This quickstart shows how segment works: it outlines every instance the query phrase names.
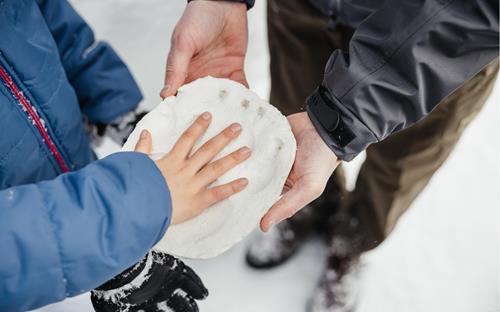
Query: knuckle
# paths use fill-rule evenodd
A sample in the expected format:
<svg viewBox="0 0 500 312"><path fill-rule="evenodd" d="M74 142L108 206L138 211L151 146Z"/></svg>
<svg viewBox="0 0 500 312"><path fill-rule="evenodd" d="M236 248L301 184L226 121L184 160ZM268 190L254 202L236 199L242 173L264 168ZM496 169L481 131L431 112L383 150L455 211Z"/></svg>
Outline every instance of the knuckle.
<svg viewBox="0 0 500 312"><path fill-rule="evenodd" d="M191 35L188 33L179 29L175 29L173 34L171 38L171 45L177 50L183 52L189 50L192 41L191 40Z"/></svg>
<svg viewBox="0 0 500 312"><path fill-rule="evenodd" d="M206 142L203 148L203 151L208 152L213 152L215 151L217 147L217 143L216 140L213 139Z"/></svg>
<svg viewBox="0 0 500 312"><path fill-rule="evenodd" d="M193 129L188 129L181 138L181 141L186 142L190 142L195 140L196 139L196 135Z"/></svg>
<svg viewBox="0 0 500 312"><path fill-rule="evenodd" d="M212 176L216 176L220 175L221 169L222 169L220 163L216 162L208 166L209 174Z"/></svg>
<svg viewBox="0 0 500 312"><path fill-rule="evenodd" d="M172 73L175 72L175 64L173 64L172 59L172 54L170 54L167 60L166 68L166 72L168 73Z"/></svg>
<svg viewBox="0 0 500 312"><path fill-rule="evenodd" d="M225 192L224 187L216 187L211 190L212 198L215 200L219 200L223 198L224 198Z"/></svg>
<svg viewBox="0 0 500 312"><path fill-rule="evenodd" d="M231 183L230 188L231 192L229 193L233 194L236 193L242 189L242 188L238 183L236 180L235 182Z"/></svg>
<svg viewBox="0 0 500 312"><path fill-rule="evenodd" d="M171 37L171 44L174 45L178 45L181 43L183 43L183 38L184 36L182 35L183 31L177 27L175 27L173 33Z"/></svg>
<svg viewBox="0 0 500 312"><path fill-rule="evenodd" d="M216 174L220 174L224 171L225 167L225 164L223 162L219 161L213 163L213 170Z"/></svg>
<svg viewBox="0 0 500 312"><path fill-rule="evenodd" d="M228 164L232 165L240 161L243 157L240 152L234 152L229 156L228 160Z"/></svg>

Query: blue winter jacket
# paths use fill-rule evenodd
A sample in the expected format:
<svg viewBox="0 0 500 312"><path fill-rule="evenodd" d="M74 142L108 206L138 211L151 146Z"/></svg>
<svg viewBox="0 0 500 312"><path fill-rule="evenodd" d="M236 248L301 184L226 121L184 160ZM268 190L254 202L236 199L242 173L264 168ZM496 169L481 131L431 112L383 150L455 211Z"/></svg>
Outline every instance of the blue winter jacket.
<svg viewBox="0 0 500 312"><path fill-rule="evenodd" d="M85 117L91 122L107 123L135 108L141 97L140 91L126 67L114 51L105 43L96 43L90 28L65 0L0 0L0 311L25 311L73 296L94 288L136 262L163 236L170 219L170 197L164 178L149 157L138 153L118 153L101 160L95 161L81 120Z"/></svg>

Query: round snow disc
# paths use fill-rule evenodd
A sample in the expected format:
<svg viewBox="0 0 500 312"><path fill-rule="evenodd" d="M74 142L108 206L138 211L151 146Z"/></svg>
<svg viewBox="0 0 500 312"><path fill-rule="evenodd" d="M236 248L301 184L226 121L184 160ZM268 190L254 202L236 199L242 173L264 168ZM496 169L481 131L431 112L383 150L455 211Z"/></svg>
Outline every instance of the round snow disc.
<svg viewBox="0 0 500 312"><path fill-rule="evenodd" d="M248 186L241 192L210 207L197 217L182 223L170 226L165 235L154 248L181 257L199 259L214 257L227 250L245 237L258 225L261 218L279 198L295 157L296 143L287 119L274 107L240 84L230 80L205 77L185 85L179 89L177 95L167 98L139 122L123 147L123 151L133 150L142 130L146 129L150 131L153 141L151 157L156 160L168 152L183 132L192 124L196 117L206 111L212 113L212 121L207 131L194 147L192 152L196 151L200 146L233 122L242 124L242 131L239 137L226 147L215 159L220 158L243 146L251 148L252 154L249 159L229 171L210 186L216 186L243 177L249 180Z"/></svg>

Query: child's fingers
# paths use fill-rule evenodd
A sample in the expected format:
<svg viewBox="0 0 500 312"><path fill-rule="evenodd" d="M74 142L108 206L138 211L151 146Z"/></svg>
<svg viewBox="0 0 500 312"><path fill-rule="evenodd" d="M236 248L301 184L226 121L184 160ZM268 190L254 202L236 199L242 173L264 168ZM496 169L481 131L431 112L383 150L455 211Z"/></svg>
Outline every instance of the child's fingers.
<svg viewBox="0 0 500 312"><path fill-rule="evenodd" d="M174 157L182 159L186 159L190 153L194 145L207 129L210 123L211 117L211 113L205 112L198 117L195 121L180 137L175 144L171 151L171 153Z"/></svg>
<svg viewBox="0 0 500 312"><path fill-rule="evenodd" d="M203 205L207 208L225 199L243 190L248 184L248 180L245 178L240 178L229 183L214 187L210 189L205 190L202 194L202 198L201 198Z"/></svg>
<svg viewBox="0 0 500 312"><path fill-rule="evenodd" d="M141 132L139 139L136 144L134 151L142 153L149 155L151 153L152 141L151 135L148 130L143 129Z"/></svg>
<svg viewBox="0 0 500 312"><path fill-rule="evenodd" d="M213 182L225 173L250 157L251 151L248 147L244 147L230 154L207 165L202 169L197 177L204 187L205 186Z"/></svg>
<svg viewBox="0 0 500 312"><path fill-rule="evenodd" d="M241 124L235 123L225 129L220 133L208 141L196 151L192 157L188 160L188 164L191 168L197 172L199 170L209 162L225 147L240 134L241 130Z"/></svg>

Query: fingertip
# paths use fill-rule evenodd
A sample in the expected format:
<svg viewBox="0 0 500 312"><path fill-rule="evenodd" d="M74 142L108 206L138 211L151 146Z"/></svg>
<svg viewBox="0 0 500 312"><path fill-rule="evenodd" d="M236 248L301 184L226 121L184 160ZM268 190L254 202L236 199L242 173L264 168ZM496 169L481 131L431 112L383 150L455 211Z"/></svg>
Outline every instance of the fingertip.
<svg viewBox="0 0 500 312"><path fill-rule="evenodd" d="M144 129L143 129L140 134L140 138L141 140L145 140L149 138L150 136L150 134L148 130Z"/></svg>
<svg viewBox="0 0 500 312"><path fill-rule="evenodd" d="M265 225L261 219L260 226L261 231L265 233L266 231L267 233L267 229Z"/></svg>
<svg viewBox="0 0 500 312"><path fill-rule="evenodd" d="M169 86L171 85L165 84L163 88L161 89L160 93L160 97L163 99L167 98L168 96L173 95L170 92L171 87Z"/></svg>
<svg viewBox="0 0 500 312"><path fill-rule="evenodd" d="M268 220L267 215L263 217L260 222L260 227L261 231L266 232L268 232L272 225Z"/></svg>
<svg viewBox="0 0 500 312"><path fill-rule="evenodd" d="M233 133L235 134L240 132L242 129L241 124L237 123L234 123L229 126L231 127L229 127L232 132Z"/></svg>
<svg viewBox="0 0 500 312"><path fill-rule="evenodd" d="M246 159L251 156L252 151L249 147L245 146L241 148L240 148L238 152L239 152L241 156L242 155L244 159Z"/></svg>
<svg viewBox="0 0 500 312"><path fill-rule="evenodd" d="M212 116L210 112L205 112L200 115L200 116L203 120L208 121L210 120Z"/></svg>
<svg viewBox="0 0 500 312"><path fill-rule="evenodd" d="M195 122L196 123L203 128L203 131L204 133L209 126L211 122L212 117L211 113L207 112L203 112L205 113L200 114Z"/></svg>
<svg viewBox="0 0 500 312"><path fill-rule="evenodd" d="M246 188L247 187L249 182L247 178L241 178L236 181L238 187L240 191Z"/></svg>
<svg viewBox="0 0 500 312"><path fill-rule="evenodd" d="M260 225L262 231L266 232L268 231L276 224L287 218L287 216L285 216L281 210L282 202L282 200L280 200L274 204L267 212L261 220Z"/></svg>
<svg viewBox="0 0 500 312"><path fill-rule="evenodd" d="M151 147L151 135L149 131L145 129L144 128L141 132L138 140L135 147L135 151L147 154L149 154Z"/></svg>
<svg viewBox="0 0 500 312"><path fill-rule="evenodd" d="M168 83L161 89L160 93L160 97L163 99L164 99L171 96L176 96L178 90L182 84L182 82L180 83Z"/></svg>

